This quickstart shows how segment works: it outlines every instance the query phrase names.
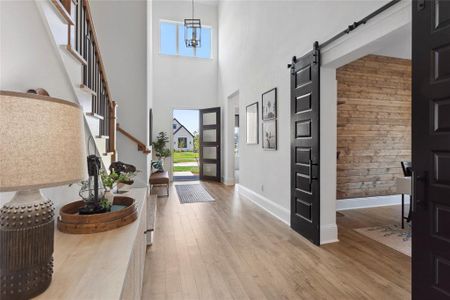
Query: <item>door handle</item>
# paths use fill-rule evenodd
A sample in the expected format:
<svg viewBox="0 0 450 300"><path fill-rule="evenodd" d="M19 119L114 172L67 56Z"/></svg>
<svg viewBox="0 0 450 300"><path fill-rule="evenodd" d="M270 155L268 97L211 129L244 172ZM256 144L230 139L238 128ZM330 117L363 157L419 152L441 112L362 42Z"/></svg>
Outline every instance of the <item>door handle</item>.
<svg viewBox="0 0 450 300"><path fill-rule="evenodd" d="M313 177L313 173L312 166L318 166L318 164L313 164L311 159L309 159L309 168L310 172L309 181L310 186L312 184L312 180L316 180L318 179L317 177Z"/></svg>
<svg viewBox="0 0 450 300"><path fill-rule="evenodd" d="M423 175L416 175L416 171L412 171L412 191L411 191L413 202L413 211L415 211L417 205L425 209L427 208L428 204L427 185L428 187L428 172L424 172ZM422 197L417 197L417 193L416 190L419 183L421 184L422 188Z"/></svg>

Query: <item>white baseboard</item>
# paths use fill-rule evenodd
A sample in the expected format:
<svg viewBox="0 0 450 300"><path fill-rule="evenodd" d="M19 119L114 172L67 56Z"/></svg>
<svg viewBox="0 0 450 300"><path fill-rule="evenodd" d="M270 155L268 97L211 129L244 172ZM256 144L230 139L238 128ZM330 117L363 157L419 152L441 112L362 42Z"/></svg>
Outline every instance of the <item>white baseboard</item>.
<svg viewBox="0 0 450 300"><path fill-rule="evenodd" d="M235 179L233 178L222 178L222 182L223 184L231 186L231 185L235 185Z"/></svg>
<svg viewBox="0 0 450 300"><path fill-rule="evenodd" d="M277 204L265 197L257 193L250 189L239 184L236 184L240 196L251 201L263 209L289 226L290 226L290 210L283 207ZM321 244L326 244L331 243L338 242L337 235L338 230L336 224L328 224L326 225L321 225L320 230L320 236Z"/></svg>
<svg viewBox="0 0 450 300"><path fill-rule="evenodd" d="M336 224L328 224L326 225L321 225L320 228L320 243L321 245L331 243L338 242L338 229Z"/></svg>
<svg viewBox="0 0 450 300"><path fill-rule="evenodd" d="M381 196L358 198L346 199L336 200L336 210L339 211L354 209L366 208L386 206L395 205L401 205L401 194L397 195L393 195ZM405 203L409 203L409 199L408 195L405 195Z"/></svg>
<svg viewBox="0 0 450 300"><path fill-rule="evenodd" d="M239 184L237 184L238 190L239 195L251 201L268 212L269 213L280 220L286 224L290 226L290 211L287 209L275 203L269 199L257 193L250 189Z"/></svg>

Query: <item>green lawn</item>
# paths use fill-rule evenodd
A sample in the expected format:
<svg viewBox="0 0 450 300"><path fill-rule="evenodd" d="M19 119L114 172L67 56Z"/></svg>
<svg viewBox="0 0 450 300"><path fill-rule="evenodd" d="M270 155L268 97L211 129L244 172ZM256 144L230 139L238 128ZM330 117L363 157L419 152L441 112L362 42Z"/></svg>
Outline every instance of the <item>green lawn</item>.
<svg viewBox="0 0 450 300"><path fill-rule="evenodd" d="M173 161L174 163L187 162L194 162L198 161L195 159L198 158L198 153L190 152L174 152L173 155Z"/></svg>
<svg viewBox="0 0 450 300"><path fill-rule="evenodd" d="M189 171L193 173L194 174L198 174L199 172L199 167L185 166L174 166L173 171L176 172L180 172Z"/></svg>

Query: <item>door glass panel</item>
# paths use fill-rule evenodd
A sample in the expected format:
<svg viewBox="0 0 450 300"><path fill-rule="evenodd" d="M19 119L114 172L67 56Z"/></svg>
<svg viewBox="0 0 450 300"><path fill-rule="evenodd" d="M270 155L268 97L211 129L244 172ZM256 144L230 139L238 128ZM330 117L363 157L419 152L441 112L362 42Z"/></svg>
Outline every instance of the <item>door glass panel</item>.
<svg viewBox="0 0 450 300"><path fill-rule="evenodd" d="M203 142L216 142L216 129L208 129L203 131Z"/></svg>
<svg viewBox="0 0 450 300"><path fill-rule="evenodd" d="M203 147L203 159L217 159L217 151L216 147Z"/></svg>
<svg viewBox="0 0 450 300"><path fill-rule="evenodd" d="M216 112L212 112L210 113L203 113L203 125L216 125Z"/></svg>
<svg viewBox="0 0 450 300"><path fill-rule="evenodd" d="M203 166L203 175L205 176L209 176L216 177L217 175L217 168L216 164L206 163L204 163Z"/></svg>

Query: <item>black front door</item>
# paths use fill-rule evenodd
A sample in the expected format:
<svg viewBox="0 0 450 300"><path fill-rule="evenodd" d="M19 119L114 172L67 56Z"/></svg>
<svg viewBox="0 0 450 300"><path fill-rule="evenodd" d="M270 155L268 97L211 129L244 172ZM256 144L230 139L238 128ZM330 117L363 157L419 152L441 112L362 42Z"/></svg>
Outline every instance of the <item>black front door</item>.
<svg viewBox="0 0 450 300"><path fill-rule="evenodd" d="M413 299L450 299L450 1L444 0L423 1L419 0L413 2L412 24L412 70L413 76L412 89L412 159L414 175L412 234L412 293Z"/></svg>
<svg viewBox="0 0 450 300"><path fill-rule="evenodd" d="M319 92L320 84L319 86L320 55L317 41L314 45L314 50L299 59L294 58L291 67L291 227L296 231L314 243L320 245L320 200L319 167L320 160L319 155L319 105L320 101Z"/></svg>
<svg viewBox="0 0 450 300"><path fill-rule="evenodd" d="M214 107L216 108L201 109L199 114L200 118L200 148L200 180L211 180L220 181L221 177L221 157L220 146L221 138L220 107Z"/></svg>

